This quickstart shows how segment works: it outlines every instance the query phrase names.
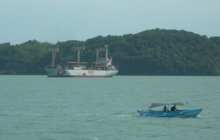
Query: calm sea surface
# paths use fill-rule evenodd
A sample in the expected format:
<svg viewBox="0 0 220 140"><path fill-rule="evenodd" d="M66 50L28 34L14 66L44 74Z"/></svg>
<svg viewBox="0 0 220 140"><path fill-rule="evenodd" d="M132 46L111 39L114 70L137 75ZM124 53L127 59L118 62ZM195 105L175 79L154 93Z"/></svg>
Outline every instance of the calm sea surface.
<svg viewBox="0 0 220 140"><path fill-rule="evenodd" d="M180 140L191 139L219 139L220 135L220 76L207 77L203 76L125 76L117 76L110 78L49 78L46 76L3 76L0 76L0 140L73 140L77 139L82 140L144 140L148 139L153 140L165 140L176 139ZM204 108L197 118L164 118L142 117L135 111L138 109L147 109L150 102L181 102L190 101L188 108L193 109ZM186 107L177 106L178 110Z"/></svg>

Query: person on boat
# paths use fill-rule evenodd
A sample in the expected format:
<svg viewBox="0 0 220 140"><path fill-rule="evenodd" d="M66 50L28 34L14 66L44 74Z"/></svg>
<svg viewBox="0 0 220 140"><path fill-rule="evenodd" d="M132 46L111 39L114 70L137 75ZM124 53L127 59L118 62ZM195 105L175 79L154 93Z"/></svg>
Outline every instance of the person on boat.
<svg viewBox="0 0 220 140"><path fill-rule="evenodd" d="M175 104L172 108L171 106L171 111L178 111L178 109L176 109L176 105Z"/></svg>
<svg viewBox="0 0 220 140"><path fill-rule="evenodd" d="M170 111L165 107L167 106L164 106L163 111Z"/></svg>

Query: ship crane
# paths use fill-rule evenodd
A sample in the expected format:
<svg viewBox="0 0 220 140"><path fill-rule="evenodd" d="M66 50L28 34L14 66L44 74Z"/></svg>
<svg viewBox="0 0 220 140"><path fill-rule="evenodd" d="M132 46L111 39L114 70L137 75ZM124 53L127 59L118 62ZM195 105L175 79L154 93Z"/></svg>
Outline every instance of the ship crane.
<svg viewBox="0 0 220 140"><path fill-rule="evenodd" d="M57 51L58 53L59 49L57 48L50 48L48 49L50 53L51 51L52 53L52 61L51 66L53 69L55 60L56 54Z"/></svg>
<svg viewBox="0 0 220 140"><path fill-rule="evenodd" d="M80 63L80 51L81 49L85 49L85 47L73 47L74 50L78 50L77 65L81 64Z"/></svg>
<svg viewBox="0 0 220 140"><path fill-rule="evenodd" d="M107 50L108 45L105 45L105 49L102 48L96 49L97 55L97 61L99 60L98 56L99 58L99 52L101 51L105 51L106 53L106 62L108 59L108 48Z"/></svg>
<svg viewBox="0 0 220 140"><path fill-rule="evenodd" d="M93 62L93 64L96 64L95 68L97 69L101 69L105 70L107 67L108 61L109 63L108 54L108 47L107 49L108 45L105 45L105 48L100 48L96 49L96 62ZM99 52L101 52L104 51L106 53L105 58L99 58Z"/></svg>
<svg viewBox="0 0 220 140"><path fill-rule="evenodd" d="M89 63L85 62L80 62L80 50L84 49L83 50L86 48L84 47L73 47L73 50L76 51L77 50L78 51L77 62L67 62L67 67L68 69L68 64L74 64L70 67L74 68L73 67L77 68L75 67L80 67L81 70L81 68L86 69L86 66L84 66ZM81 65L84 64L85 64L85 65Z"/></svg>

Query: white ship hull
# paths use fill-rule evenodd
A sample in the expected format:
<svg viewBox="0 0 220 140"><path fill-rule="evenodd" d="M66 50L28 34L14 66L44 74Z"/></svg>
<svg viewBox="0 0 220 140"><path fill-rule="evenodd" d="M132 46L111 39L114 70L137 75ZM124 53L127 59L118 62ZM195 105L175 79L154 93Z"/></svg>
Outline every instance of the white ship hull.
<svg viewBox="0 0 220 140"><path fill-rule="evenodd" d="M111 77L117 74L118 72L118 70L81 70L67 69L51 68L45 68L45 69L49 75L47 76L50 77Z"/></svg>

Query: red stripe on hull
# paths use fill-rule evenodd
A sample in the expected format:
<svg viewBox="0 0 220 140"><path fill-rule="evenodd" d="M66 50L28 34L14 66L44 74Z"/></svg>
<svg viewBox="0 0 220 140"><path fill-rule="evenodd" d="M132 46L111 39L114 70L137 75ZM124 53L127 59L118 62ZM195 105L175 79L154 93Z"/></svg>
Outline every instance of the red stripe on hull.
<svg viewBox="0 0 220 140"><path fill-rule="evenodd" d="M80 76L76 75L48 75L48 77L91 77L89 78L95 77L93 78L98 77L113 77L111 76L87 76L89 75L84 76L78 75Z"/></svg>

